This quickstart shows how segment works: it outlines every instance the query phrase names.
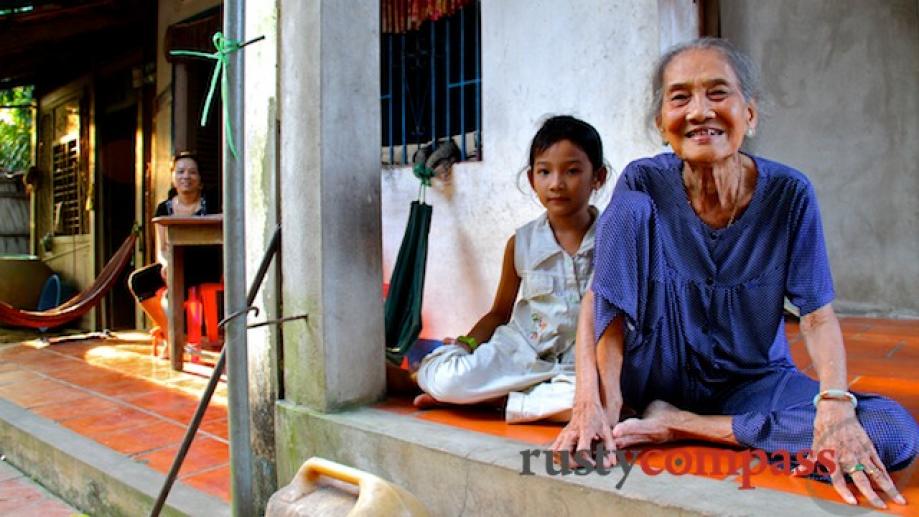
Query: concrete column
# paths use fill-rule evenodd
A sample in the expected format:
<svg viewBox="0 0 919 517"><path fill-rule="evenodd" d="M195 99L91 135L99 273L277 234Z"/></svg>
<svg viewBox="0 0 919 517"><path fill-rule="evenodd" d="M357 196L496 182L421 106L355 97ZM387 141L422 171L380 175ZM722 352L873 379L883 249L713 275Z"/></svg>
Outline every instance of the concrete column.
<svg viewBox="0 0 919 517"><path fill-rule="evenodd" d="M381 261L379 47L379 2L375 0L281 0L279 68L281 207L283 225L282 252L282 291L284 316L308 313L310 319L286 323L283 328L284 396L289 402L323 412L373 401L382 396L385 383Z"/></svg>
<svg viewBox="0 0 919 517"><path fill-rule="evenodd" d="M245 48L246 57L244 78L247 95L245 106L245 170L247 187L245 212L246 228L246 286L251 284L279 220L277 138L277 94L278 88L277 49L278 43L277 6L275 2L250 2L246 6L245 28L246 40L265 35L265 39ZM260 514L264 513L268 498L278 488L275 460L274 406L278 398L280 327L269 325L248 330L247 337L249 395L254 509ZM254 302L261 312L258 320L277 319L280 310L279 287L280 254L274 260Z"/></svg>

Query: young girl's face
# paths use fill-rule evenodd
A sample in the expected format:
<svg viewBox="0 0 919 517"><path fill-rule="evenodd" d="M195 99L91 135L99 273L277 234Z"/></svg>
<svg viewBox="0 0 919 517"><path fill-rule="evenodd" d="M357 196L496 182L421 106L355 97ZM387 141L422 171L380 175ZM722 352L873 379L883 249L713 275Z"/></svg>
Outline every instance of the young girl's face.
<svg viewBox="0 0 919 517"><path fill-rule="evenodd" d="M586 153L577 145L567 139L558 141L536 156L532 167L528 172L528 178L541 203L551 215L560 216L573 215L582 210L587 210L592 191L599 187L598 171L595 171Z"/></svg>

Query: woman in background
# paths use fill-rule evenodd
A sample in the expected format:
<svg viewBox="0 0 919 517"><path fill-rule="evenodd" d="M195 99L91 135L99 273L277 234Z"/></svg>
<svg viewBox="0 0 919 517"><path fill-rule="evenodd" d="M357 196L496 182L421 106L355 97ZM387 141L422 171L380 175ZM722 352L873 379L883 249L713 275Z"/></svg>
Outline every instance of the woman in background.
<svg viewBox="0 0 919 517"><path fill-rule="evenodd" d="M153 340L154 354L166 340L167 317L163 305L168 267L166 249L165 229L157 224L156 229L156 262L133 272L128 280L130 290L155 326L150 330ZM214 213L203 193L204 189L199 169L196 155L188 151L181 151L174 156L172 170L172 188L167 199L157 205L154 217L169 216L202 216ZM219 246L204 246L189 251L185 263L186 286L209 282L220 282L222 274L222 259ZM168 354L168 347L163 346L162 358Z"/></svg>

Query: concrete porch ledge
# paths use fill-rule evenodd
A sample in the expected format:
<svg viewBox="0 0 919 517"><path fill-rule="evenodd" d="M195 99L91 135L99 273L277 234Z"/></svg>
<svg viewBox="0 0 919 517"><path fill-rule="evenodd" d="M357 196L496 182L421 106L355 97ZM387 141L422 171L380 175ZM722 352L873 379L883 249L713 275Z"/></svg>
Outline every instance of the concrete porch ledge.
<svg viewBox="0 0 919 517"><path fill-rule="evenodd" d="M543 458L534 459L532 476L521 476L521 450L537 448L529 444L416 419L373 408L362 408L335 414L320 414L282 400L277 407L278 469L281 485L287 484L303 460L314 455L340 462L375 474L403 486L425 503L434 515L557 515L774 515L793 514L862 515L871 512L864 508L852 508L845 505L762 488L740 491L735 481L722 481L696 476L648 475L634 467L620 491L615 488L624 473L618 468L608 475L569 476L548 476Z"/></svg>
<svg viewBox="0 0 919 517"><path fill-rule="evenodd" d="M164 481L165 476L106 447L0 398L0 451L8 461L66 501L94 516L122 515L127 516L147 515ZM230 514L229 505L222 500L177 482L173 488L161 515L221 516Z"/></svg>

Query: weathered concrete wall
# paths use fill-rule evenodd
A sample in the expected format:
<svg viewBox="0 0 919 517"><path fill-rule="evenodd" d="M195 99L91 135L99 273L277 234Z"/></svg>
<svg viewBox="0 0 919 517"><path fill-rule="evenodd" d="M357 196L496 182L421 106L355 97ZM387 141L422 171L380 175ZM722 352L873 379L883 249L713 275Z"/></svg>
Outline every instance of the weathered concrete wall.
<svg viewBox="0 0 919 517"><path fill-rule="evenodd" d="M246 241L246 286L251 284L278 223L279 198L278 189L277 129L278 125L277 100L277 4L273 2L248 2L246 8L245 40L265 35L264 40L245 47L245 100L244 157ZM276 489L274 419L274 406L278 396L279 365L278 354L281 331L278 326L268 325L247 331L248 364L249 368L250 434L252 443L254 508L263 511L269 497ZM276 319L280 305L278 283L279 258L277 254L253 304L262 310L258 320Z"/></svg>
<svg viewBox="0 0 919 517"><path fill-rule="evenodd" d="M798 168L813 181L819 198L837 293L837 310L888 315L919 316L919 136L919 4L914 0L882 0L867 2L856 0L780 0L776 1L734 0L721 3L723 36L738 44L760 64L768 103L766 115L750 148L754 152Z"/></svg>
<svg viewBox="0 0 919 517"><path fill-rule="evenodd" d="M594 124L602 136L607 159L618 172L632 159L654 153L659 148L646 131L643 120L648 78L653 61L659 54L659 16L657 2L590 0L562 4L549 0L503 0L499 2L481 2L482 130L484 161L456 164L451 185L435 185L427 200L434 206L425 292L423 336L440 337L465 333L490 306L497 286L503 250L514 230L543 211L523 178L519 191L517 172L526 165L528 147L541 119L550 114L574 114ZM417 198L418 182L407 168L383 170L383 235L384 277L388 282L405 228L410 200ZM615 179L612 175L608 189L594 204L605 207Z"/></svg>
<svg viewBox="0 0 919 517"><path fill-rule="evenodd" d="M289 322L283 326L284 382L285 400L321 411L333 411L351 405L364 404L382 397L384 387L383 308L378 288L381 270L379 161L380 131L379 76L379 3L375 0L340 2L336 0L283 0L280 4L279 45L280 185L281 217L285 228L282 243L282 291L284 316L309 314L309 319Z"/></svg>
<svg viewBox="0 0 919 517"><path fill-rule="evenodd" d="M551 475L545 467L546 453L532 458L530 474L524 474L523 451L538 449L543 452L549 444L536 445L453 427L372 408L362 408L335 414L321 414L281 401L278 405L278 435L284 437L279 445L278 469L283 484L290 481L303 461L312 456L322 457L371 473L402 487L419 498L434 516L660 516L735 515L772 517L778 515L855 515L840 501L773 490L757 484L755 490L739 490L740 476L710 477L691 475L674 476L665 471L650 475L636 464L626 477L620 466L611 472L582 475ZM697 457L677 460L700 465Z"/></svg>

